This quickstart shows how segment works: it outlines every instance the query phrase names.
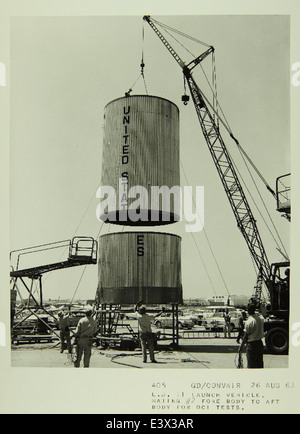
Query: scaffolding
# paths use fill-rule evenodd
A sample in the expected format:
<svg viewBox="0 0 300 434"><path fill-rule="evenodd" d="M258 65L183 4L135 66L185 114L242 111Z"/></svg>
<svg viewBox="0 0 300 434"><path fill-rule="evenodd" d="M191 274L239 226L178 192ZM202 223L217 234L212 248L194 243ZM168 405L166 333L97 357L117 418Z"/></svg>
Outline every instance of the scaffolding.
<svg viewBox="0 0 300 434"><path fill-rule="evenodd" d="M26 321L33 316L37 319L35 334L31 336L33 341L42 339L41 335L47 335L50 331L59 338L59 334L54 330L53 326L58 318L44 306L42 278L44 274L53 271L97 263L97 254L98 248L97 241L90 237L81 237L77 236L70 240L66 240L15 250L10 253L10 260L15 262L15 268L12 264L10 273L11 293L12 310L11 319L11 332L12 342L20 334L26 333L26 328L23 327ZM20 264L25 255L30 255L47 251L52 250L56 251L61 248L68 249L68 255L67 259L61 261L57 261L28 268L22 268ZM22 307L17 313L13 304L16 303L15 295L18 294L22 302ZM28 298L25 302L19 288L19 283L28 292ZM34 293L34 287L36 283L38 287L38 296L36 297ZM49 321L49 317L53 319L52 326Z"/></svg>
<svg viewBox="0 0 300 434"><path fill-rule="evenodd" d="M97 313L97 319L99 326L99 332L100 336L99 344L105 347L118 347L122 349L133 349L140 345L139 334L138 329L134 330L131 324L126 321L129 314L134 312L123 309L121 305L111 304L100 304ZM178 304L172 304L170 309L164 308L164 312L169 311L171 315L172 324L170 328L170 332L166 332L165 328L161 331L155 332L153 333L156 345L159 341L171 341L170 344L173 348L177 348L179 344L178 308ZM147 308L147 314L156 314L162 310L159 308Z"/></svg>

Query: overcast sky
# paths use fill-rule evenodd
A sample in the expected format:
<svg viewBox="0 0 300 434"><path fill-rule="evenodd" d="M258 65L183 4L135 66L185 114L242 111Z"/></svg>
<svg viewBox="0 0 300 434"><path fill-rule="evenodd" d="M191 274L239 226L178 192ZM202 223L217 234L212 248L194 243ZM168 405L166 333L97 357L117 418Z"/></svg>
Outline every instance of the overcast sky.
<svg viewBox="0 0 300 434"><path fill-rule="evenodd" d="M182 106L183 80L180 68L148 25L139 17L115 17L17 17L11 19L11 168L11 193L10 228L11 250L72 238L75 234L97 237L101 224L96 218L97 201L95 193L100 184L101 170L103 112L106 104L128 91L139 76L142 48L144 52L145 76L148 93L168 99L178 105L180 112L181 185L205 186L205 231L193 235L185 232L185 221L156 229L182 236L182 270L184 298L218 295L237 294L252 295L256 275L247 246L236 225L235 219L202 134L193 103ZM289 17L276 15L242 16L155 16L154 18L215 47L219 101L234 134L274 189L276 177L290 172L289 55ZM98 272L97 266L89 265L82 276L83 268L56 271L44 276L44 298L72 298L76 289L78 298L95 298ZM276 212L276 202L256 176L261 192L288 252L289 249L289 223ZM270 262L283 259L253 204L253 209ZM233 142L225 131L223 137L238 168L245 178L253 195L257 196ZM206 50L204 46L180 39L196 56ZM194 76L199 86L207 91L207 86L201 68L196 67ZM121 231L123 227L103 225L101 234ZM132 94L146 94L141 78L134 88ZM207 58L203 63L207 76L211 78L211 60ZM24 266L35 265L36 256L24 258ZM180 46L167 36L172 45L182 53ZM142 31L144 25L145 39L142 45Z"/></svg>

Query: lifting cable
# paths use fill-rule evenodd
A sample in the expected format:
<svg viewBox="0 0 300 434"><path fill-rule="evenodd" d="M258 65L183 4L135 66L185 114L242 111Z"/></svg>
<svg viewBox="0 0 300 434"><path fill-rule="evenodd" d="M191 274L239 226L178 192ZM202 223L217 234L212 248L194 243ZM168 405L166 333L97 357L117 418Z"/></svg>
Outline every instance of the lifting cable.
<svg viewBox="0 0 300 434"><path fill-rule="evenodd" d="M278 242L274 236L274 235L271 230L263 215L258 206L254 198L242 176L239 170L231 157L232 163L242 182L244 186L244 187L247 191L255 206L262 219L266 226L268 230L276 245L278 246ZM229 156L230 154L228 150Z"/></svg>
<svg viewBox="0 0 300 434"><path fill-rule="evenodd" d="M144 84L146 92L147 96L148 95L148 91L145 79L144 72L145 63L144 62L144 52L145 40L144 23L143 21L142 34L142 52L141 65L140 63L141 69L141 75L143 79Z"/></svg>
<svg viewBox="0 0 300 434"><path fill-rule="evenodd" d="M226 282L219 265L213 250L207 234L203 224L202 223L203 229L203 231L213 258L223 282L228 295L230 296L230 293L227 286ZM212 287L215 295L217 295L213 284L210 276L206 267L202 256L199 248L196 242L193 232L191 232L192 235L197 249L204 267ZM187 178L186 174L181 161L180 162L181 166L187 185L190 185ZM194 198L192 198L195 208L196 209ZM200 218L199 213L198 216Z"/></svg>
<svg viewBox="0 0 300 434"><path fill-rule="evenodd" d="M265 202L253 177L245 159L248 161L267 189L273 196L276 200L276 194L273 189L272 189L254 163L240 144L233 134L228 122L220 105L218 99L216 73L216 65L214 51L212 54L212 87L211 85L201 63L200 66L213 95L213 104L211 104L205 96L201 93L203 97L209 105L213 112L213 116L219 129L219 121L220 121L234 141L243 159L245 165L248 171L264 207L270 220L274 230L283 249L288 258L288 255L282 240L273 220L268 210ZM164 28L165 32L170 36L182 47L194 57L196 56L189 50L166 29L168 29L197 43L209 47L211 46L199 40L181 32L180 32L173 28L153 20L157 24ZM258 208L256 204L255 205L264 221L276 244L278 247L278 243L276 240L269 227ZM219 107L224 118L224 120L221 118L218 112ZM251 195L253 201L255 202L252 196ZM246 186L245 181L244 184Z"/></svg>
<svg viewBox="0 0 300 434"><path fill-rule="evenodd" d="M198 89L201 94L201 95L206 102L210 107L221 123L228 133L231 138L235 143L240 152L248 161L257 174L261 180L265 185L267 189L273 196L276 200L276 194L272 188L270 186L249 156L243 148L239 142L233 134L228 122L220 105L218 101L216 104L218 108L219 107L221 111L224 118L224 120L221 118L217 111L214 107L209 101L205 95L201 92L199 88ZM201 63L200 65L201 67L204 75L205 75L207 81L209 80L208 79L203 69Z"/></svg>
<svg viewBox="0 0 300 434"><path fill-rule="evenodd" d="M271 216L269 212L265 202L254 179L245 160L243 155L241 154L244 161L244 163L247 169L255 187L260 198L262 202L266 212L271 222L275 232L282 247L287 257L288 257L288 254L286 250L282 240L279 233ZM272 236L275 241L275 236L274 238L272 234ZM277 243L276 242L278 248L279 247Z"/></svg>
<svg viewBox="0 0 300 434"><path fill-rule="evenodd" d="M220 121L236 144L239 151L242 156L245 165L257 190L264 207L271 221L272 225L285 252L287 256L288 256L285 248L278 232L264 201L260 193L256 183L245 160L245 157L253 168L265 185L269 192L276 198L276 194L270 186L247 154L238 141L234 136L226 120L227 124L220 117L203 93L201 92L202 97L205 99L207 103L214 112L219 118ZM244 185L255 204L255 205L263 220L271 234L277 246L278 246L278 242L273 235L270 230L267 223L261 213L254 199L246 185L245 181L243 181ZM242 177L233 161L232 156L231 158L234 166L242 180ZM219 108L221 106L218 104Z"/></svg>
<svg viewBox="0 0 300 434"><path fill-rule="evenodd" d="M213 50L212 55L212 81L213 91L212 89L213 97L213 101L214 113L216 113L215 120L216 124L219 130L219 118L218 109L219 105L218 100L217 83L216 72L216 67L215 54Z"/></svg>
<svg viewBox="0 0 300 434"><path fill-rule="evenodd" d="M195 42L203 45L209 48L210 46L210 45L204 42L189 35L177 30L178 29L173 28L155 20L152 18L151 17L151 21L158 25L162 27L167 31L166 29L170 29L169 30ZM170 35L173 37L171 34Z"/></svg>
<svg viewBox="0 0 300 434"><path fill-rule="evenodd" d="M142 33L142 53L140 67L141 67L141 71L138 77L135 82L131 85L130 89L125 93L125 96L130 96L130 94L137 83L140 79L142 77L146 93L148 96L148 91L145 78L144 71L145 64L144 61L144 47L145 35L144 28L144 24L143 22Z"/></svg>
<svg viewBox="0 0 300 434"><path fill-rule="evenodd" d="M78 282L77 287L76 287L70 304L72 305L73 302L76 294L78 290L84 274L86 270L88 264L85 265ZM102 221L96 237L96 241L99 237L104 224L104 221ZM109 228L110 230L110 226L109 224Z"/></svg>
<svg viewBox="0 0 300 434"><path fill-rule="evenodd" d="M269 192L276 198L276 194L267 182L261 173L250 158L234 136L225 117L224 113L218 101L217 88L215 55L213 51L212 56L212 80L213 86L211 86L201 63L200 62L200 66L208 84L212 92L213 98L213 105L211 105L205 96L201 92L201 94L209 105L213 111L213 115L217 118L217 126L219 126L219 121L221 122L229 134L231 138L235 141L239 149L244 155L255 171L265 185ZM163 28L168 35L172 37L175 41L195 58L196 56L179 41L167 30L169 30L206 47L210 47L210 45L199 40L175 29L171 27L152 19L152 21ZM224 117L224 122L218 112L218 107L219 107Z"/></svg>
<svg viewBox="0 0 300 434"><path fill-rule="evenodd" d="M83 277L85 272L87 268L87 264L88 265L87 263L84 267L80 277L77 285L74 292L72 299L70 303L71 306L73 302L76 294L78 290ZM104 223L103 220L97 235L97 240L99 236L103 226Z"/></svg>
<svg viewBox="0 0 300 434"><path fill-rule="evenodd" d="M95 197L95 195L98 189L99 184L97 182L97 187L88 203L88 204L76 228L73 234L72 238L74 238L91 204ZM85 265L74 292L70 305L72 305L75 296L79 288L82 279L87 267L87 265ZM102 220L100 228L97 235L96 239L98 239L104 223ZM61 261L68 247L69 246L66 246L60 258L60 262ZM49 274L45 277L44 282L49 278L50 274Z"/></svg>
<svg viewBox="0 0 300 434"><path fill-rule="evenodd" d="M70 303L70 307L72 305L76 294L78 290L82 279L84 274L87 267L87 263L84 267L83 271L82 272L78 283L76 288L75 289L73 296Z"/></svg>
<svg viewBox="0 0 300 434"><path fill-rule="evenodd" d="M267 182L261 173L243 148L238 141L234 136L232 132L222 110L221 110L225 120L225 123L220 117L216 109L209 102L205 96L201 92L201 94L212 109L214 113L223 125L231 137L234 141L241 155L248 172L257 191L264 207L266 211L280 243L286 255L288 255L284 246L281 238L273 220L269 212L257 185L253 177L245 159L247 159L256 173L265 185L267 189L273 196L276 200L276 194ZM272 234L273 239L278 247L278 243ZM264 218L263 219L270 232L270 230ZM220 106L217 100L216 107L220 107ZM260 213L257 204L256 206L262 217L261 211ZM245 187L246 185L245 181L244 183Z"/></svg>
<svg viewBox="0 0 300 434"><path fill-rule="evenodd" d="M95 195L98 189L99 184L97 182L97 187L88 203L88 204L73 234L71 238L73 239L75 236L86 214L91 204L95 197ZM66 246L61 255L59 261L60 262L65 254L66 250L68 249L69 245L66 245ZM44 282L48 279L51 274L49 274L44 278Z"/></svg>

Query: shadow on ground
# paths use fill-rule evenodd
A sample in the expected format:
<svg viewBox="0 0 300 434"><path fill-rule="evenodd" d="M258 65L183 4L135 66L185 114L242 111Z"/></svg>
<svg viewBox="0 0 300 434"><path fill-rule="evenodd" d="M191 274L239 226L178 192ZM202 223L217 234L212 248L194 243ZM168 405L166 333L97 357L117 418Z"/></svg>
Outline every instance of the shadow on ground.
<svg viewBox="0 0 300 434"><path fill-rule="evenodd" d="M181 351L193 353L193 352L198 353L237 353L238 349L237 345L185 345L180 345L178 348L179 351Z"/></svg>

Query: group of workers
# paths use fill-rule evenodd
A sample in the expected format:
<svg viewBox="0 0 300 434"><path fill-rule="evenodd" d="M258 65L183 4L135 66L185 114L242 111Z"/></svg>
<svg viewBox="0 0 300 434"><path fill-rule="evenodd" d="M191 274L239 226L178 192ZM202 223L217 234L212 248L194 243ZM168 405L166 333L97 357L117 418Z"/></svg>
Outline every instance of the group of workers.
<svg viewBox="0 0 300 434"><path fill-rule="evenodd" d="M248 319L245 311L241 314L239 332L236 343L240 343L239 352L240 354L246 346L248 368L255 368L260 369L264 367L263 356L264 318L261 314L257 312L255 304L249 304L247 309L248 311ZM85 317L80 319L73 336L76 349L76 355L74 363L74 367L79 368L83 356L83 366L87 369L90 365L90 361L92 350L93 338L98 334L98 327L97 323L93 317L93 311L92 307L87 307L85 311ZM142 351L143 363L147 363L147 350L149 351L150 363L157 363L155 356L155 336L150 325L155 317L146 313L146 307L140 302L135 305L135 311L137 315L139 335ZM72 351L72 340L70 332L69 314L62 311L58 314L60 315L59 323L61 343L61 353L66 349L71 353ZM224 315L225 323L224 330L225 338L230 331L229 325L230 317L226 310Z"/></svg>

